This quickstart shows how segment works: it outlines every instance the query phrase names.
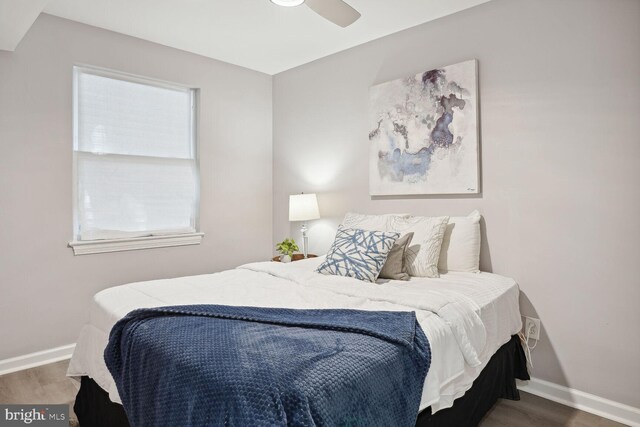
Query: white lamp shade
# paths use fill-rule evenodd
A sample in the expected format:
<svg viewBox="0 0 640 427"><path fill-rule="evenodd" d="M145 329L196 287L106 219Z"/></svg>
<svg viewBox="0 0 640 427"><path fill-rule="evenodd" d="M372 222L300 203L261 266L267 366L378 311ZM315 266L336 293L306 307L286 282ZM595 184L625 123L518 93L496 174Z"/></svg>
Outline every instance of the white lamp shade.
<svg viewBox="0 0 640 427"><path fill-rule="evenodd" d="M316 194L299 194L297 195L290 195L289 204L289 221L306 221L320 218Z"/></svg>

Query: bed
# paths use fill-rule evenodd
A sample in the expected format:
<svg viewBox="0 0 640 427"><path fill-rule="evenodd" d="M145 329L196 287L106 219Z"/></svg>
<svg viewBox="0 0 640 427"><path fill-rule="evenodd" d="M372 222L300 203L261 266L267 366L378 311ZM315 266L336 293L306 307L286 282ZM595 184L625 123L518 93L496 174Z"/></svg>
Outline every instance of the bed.
<svg viewBox="0 0 640 427"><path fill-rule="evenodd" d="M246 264L235 269L212 274L134 283L107 289L95 295L89 323L83 327L67 375L82 381L76 403L76 411L81 425L128 425L115 384L105 364L103 355L111 329L118 321L134 309L176 305L207 304L306 309L351 309L373 311L414 311L418 322L429 339L431 350L431 366L423 386L417 425L454 425L475 425L498 397L518 399L513 378L527 379L526 362L516 335L522 326L518 303L519 289L514 280L496 274L451 272L436 278L413 278L409 281L379 280L374 284L343 277L321 275L313 272L324 259L319 257L288 264L269 262Z"/></svg>

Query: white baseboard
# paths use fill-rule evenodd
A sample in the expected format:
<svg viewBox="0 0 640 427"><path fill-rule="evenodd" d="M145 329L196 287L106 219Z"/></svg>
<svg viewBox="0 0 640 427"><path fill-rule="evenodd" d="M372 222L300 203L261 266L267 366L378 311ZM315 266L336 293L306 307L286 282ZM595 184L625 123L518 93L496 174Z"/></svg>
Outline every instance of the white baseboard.
<svg viewBox="0 0 640 427"><path fill-rule="evenodd" d="M523 391L560 403L567 406L587 412L624 424L635 427L640 427L640 409L591 394L563 386L533 377L530 381L518 381L518 388Z"/></svg>
<svg viewBox="0 0 640 427"><path fill-rule="evenodd" d="M3 375L18 371L35 367L71 358L76 344L70 344L64 346L32 353L7 359L0 360L0 375Z"/></svg>

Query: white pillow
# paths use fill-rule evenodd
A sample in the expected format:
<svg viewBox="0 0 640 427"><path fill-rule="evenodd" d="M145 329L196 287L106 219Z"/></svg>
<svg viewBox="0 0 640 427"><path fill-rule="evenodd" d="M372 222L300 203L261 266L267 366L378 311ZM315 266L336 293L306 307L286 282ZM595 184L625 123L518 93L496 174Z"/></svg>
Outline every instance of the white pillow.
<svg viewBox="0 0 640 427"><path fill-rule="evenodd" d="M476 209L466 217L451 217L447 226L442 244L438 265L439 270L443 272L451 271L466 272L479 272L479 263L481 244L480 222L481 216Z"/></svg>
<svg viewBox="0 0 640 427"><path fill-rule="evenodd" d="M345 216L341 224L345 228L363 229L369 231L390 231L389 226L391 218L398 216L401 217L405 217L409 214L393 214L371 215L348 212Z"/></svg>
<svg viewBox="0 0 640 427"><path fill-rule="evenodd" d="M422 217L416 216L406 217L394 216L389 219L389 231L393 231L401 233L401 238L405 233L414 232L413 238L405 253L405 264L409 275L420 277L439 277L438 268L438 263L442 242L449 218L448 216L438 217Z"/></svg>

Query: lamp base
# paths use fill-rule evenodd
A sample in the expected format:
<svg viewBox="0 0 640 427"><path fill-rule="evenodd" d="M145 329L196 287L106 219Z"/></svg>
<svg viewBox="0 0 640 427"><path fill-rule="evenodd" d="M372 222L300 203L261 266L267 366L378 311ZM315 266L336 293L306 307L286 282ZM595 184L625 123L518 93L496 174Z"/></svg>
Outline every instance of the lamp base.
<svg viewBox="0 0 640 427"><path fill-rule="evenodd" d="M308 243L307 228L306 223L304 223L301 228L303 243L303 255L305 259L308 258Z"/></svg>

